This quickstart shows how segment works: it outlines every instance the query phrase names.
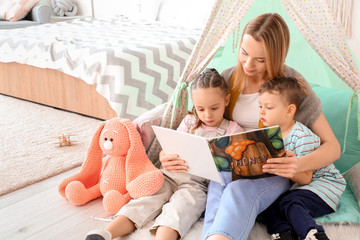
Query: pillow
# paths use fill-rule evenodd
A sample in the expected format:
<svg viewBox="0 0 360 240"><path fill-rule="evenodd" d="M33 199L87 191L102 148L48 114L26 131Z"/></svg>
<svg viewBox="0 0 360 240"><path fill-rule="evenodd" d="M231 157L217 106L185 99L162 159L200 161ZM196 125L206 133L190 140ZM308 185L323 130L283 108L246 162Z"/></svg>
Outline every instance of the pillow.
<svg viewBox="0 0 360 240"><path fill-rule="evenodd" d="M169 103L164 103L150 110L133 120L133 123L140 134L144 145L145 149L149 149L148 148L155 137L155 134L151 126L154 125L159 126L162 120L162 117L165 111L168 104Z"/></svg>
<svg viewBox="0 0 360 240"><path fill-rule="evenodd" d="M348 184L344 192L341 197L338 210L337 211L320 217L314 218L315 221L321 223L334 223L349 222L356 223L360 224L360 208L357 203L356 198L353 193L349 187L349 185Z"/></svg>
<svg viewBox="0 0 360 240"><path fill-rule="evenodd" d="M345 152L341 154L341 157L334 163L341 173L342 173L349 169L355 165L359 162L360 150L360 141L357 139L358 137L357 112L358 104L356 100L355 103L350 112L348 131L348 134L345 140L346 121L348 110L350 96L352 96L353 92L352 90L347 90L335 89L324 87L318 86L320 85L310 84L314 91L320 99L322 104L322 111L330 125L333 131L341 146L342 152L344 149L344 143L346 140L346 145Z"/></svg>
<svg viewBox="0 0 360 240"><path fill-rule="evenodd" d="M152 128L152 124L158 126L161 124L163 114L164 114L167 107L168 103L164 103L141 115L134 120L133 119L133 123L140 134L144 146L147 151L147 154L149 158L156 167L160 168L161 164L159 160L159 153L161 150L160 144L155 144L154 147L151 144L155 138L155 134ZM152 150L149 152L150 148Z"/></svg>
<svg viewBox="0 0 360 240"><path fill-rule="evenodd" d="M359 207L360 205L360 163L357 163L357 164L343 174L343 175L348 182L348 186L349 185L357 200Z"/></svg>
<svg viewBox="0 0 360 240"><path fill-rule="evenodd" d="M347 181L347 186L340 200L339 208L336 212L314 219L318 222L351 222L360 223L360 208L359 204L360 184L360 165L359 161L360 151L359 147L360 143L357 138L358 134L357 123L357 107L358 103L356 102L350 113L348 135L346 139L345 138L346 121L349 102L349 98L353 95L353 90L344 90L328 88L313 84L311 86L321 101L323 109L322 110L341 146L342 150L344 150L344 139L346 142L346 148L344 153L342 153L340 158L334 164L344 176Z"/></svg>
<svg viewBox="0 0 360 240"><path fill-rule="evenodd" d="M2 20L17 21L23 19L31 10L40 0L0 0L0 19Z"/></svg>

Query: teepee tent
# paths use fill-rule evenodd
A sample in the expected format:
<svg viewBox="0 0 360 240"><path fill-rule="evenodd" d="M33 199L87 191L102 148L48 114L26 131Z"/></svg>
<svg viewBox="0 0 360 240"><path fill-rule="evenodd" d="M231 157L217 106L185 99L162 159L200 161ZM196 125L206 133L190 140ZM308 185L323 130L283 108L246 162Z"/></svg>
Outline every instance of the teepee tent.
<svg viewBox="0 0 360 240"><path fill-rule="evenodd" d="M207 23L188 61L184 71L173 94L172 100L168 104L162 119L161 126L172 128L176 128L187 112L188 106L188 85L209 63L220 71L224 68L230 67L236 64L237 49L239 44L241 29L244 25L244 16L256 5L267 12L273 12L270 6L274 6L274 2L278 2L275 8L279 8L275 11L283 16L288 24L294 24L297 30L311 47L333 72L339 80L336 87L352 89L353 95L349 102L353 103L353 100L359 98L360 88L360 75L356 63L346 43L342 28L337 22L330 9L327 0L277 0L279 1L267 0L258 1L252 0L217 0L214 5ZM160 151L160 146L155 138L148 150L148 154L150 158L155 159ZM234 54L233 57L222 57L227 54L218 53L227 48L232 48ZM222 56L216 59L217 63L222 62L221 66L212 62L213 57ZM320 79L317 83L321 85L325 82ZM295 70L299 70L299 65L294 65ZM360 122L357 129L360 130ZM304 73L305 79L309 80Z"/></svg>

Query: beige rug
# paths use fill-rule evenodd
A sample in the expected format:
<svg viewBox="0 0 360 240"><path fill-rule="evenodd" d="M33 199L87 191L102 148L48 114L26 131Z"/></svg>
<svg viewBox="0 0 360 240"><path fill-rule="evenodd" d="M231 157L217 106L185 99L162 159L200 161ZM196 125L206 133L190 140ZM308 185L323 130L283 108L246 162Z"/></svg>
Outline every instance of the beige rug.
<svg viewBox="0 0 360 240"><path fill-rule="evenodd" d="M0 196L55 175L81 165L85 157L93 135L101 122L100 120L68 112L2 95L0 95ZM51 138L63 134L77 134L70 139L78 141L74 145L61 147L55 144L59 139Z"/></svg>

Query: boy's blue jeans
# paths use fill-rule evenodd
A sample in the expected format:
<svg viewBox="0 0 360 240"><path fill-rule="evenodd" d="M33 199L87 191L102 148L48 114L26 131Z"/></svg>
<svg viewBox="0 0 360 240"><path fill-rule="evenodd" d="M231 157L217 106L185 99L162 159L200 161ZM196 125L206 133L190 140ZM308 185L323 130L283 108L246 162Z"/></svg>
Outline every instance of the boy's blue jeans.
<svg viewBox="0 0 360 240"><path fill-rule="evenodd" d="M282 193L289 189L290 185L290 181L286 178L277 176L255 179L240 179L235 181L231 181L231 172L220 172L226 185L224 186L212 180L209 185L202 238L205 239L211 235L216 234L220 234L225 236L232 240L247 239L254 224L257 216L273 203Z"/></svg>

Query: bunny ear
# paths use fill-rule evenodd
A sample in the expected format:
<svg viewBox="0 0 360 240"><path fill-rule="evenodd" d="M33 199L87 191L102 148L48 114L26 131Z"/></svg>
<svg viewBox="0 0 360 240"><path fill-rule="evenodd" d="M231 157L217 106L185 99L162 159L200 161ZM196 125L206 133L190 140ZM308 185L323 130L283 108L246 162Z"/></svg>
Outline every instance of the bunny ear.
<svg viewBox="0 0 360 240"><path fill-rule="evenodd" d="M147 156L139 133L132 122L127 119L121 119L120 121L126 128L128 132L130 143L130 147L127 154L125 168L126 166L126 184L130 183L133 180L140 175L146 172L155 170L156 168L151 162Z"/></svg>
<svg viewBox="0 0 360 240"><path fill-rule="evenodd" d="M104 127L106 122L102 122L93 137L92 141L88 150L86 159L83 163L80 171L72 176L65 179L61 182L58 189L61 195L65 198L65 189L68 184L73 181L79 181L83 183L86 188L96 185L99 180L102 167L102 157L103 153L100 147L99 141L100 135Z"/></svg>

